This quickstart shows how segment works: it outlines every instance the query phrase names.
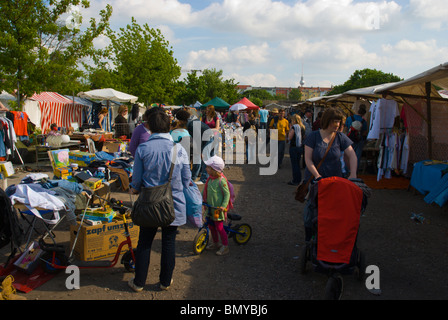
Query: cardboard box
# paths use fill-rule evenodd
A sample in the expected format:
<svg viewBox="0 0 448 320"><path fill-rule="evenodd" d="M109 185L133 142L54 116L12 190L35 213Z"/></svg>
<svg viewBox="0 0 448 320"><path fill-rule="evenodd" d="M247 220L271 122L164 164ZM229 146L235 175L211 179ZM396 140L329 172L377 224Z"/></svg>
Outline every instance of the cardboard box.
<svg viewBox="0 0 448 320"><path fill-rule="evenodd" d="M119 152L121 149L121 142L115 141L105 141L103 145L102 151L109 152L107 153L112 153Z"/></svg>
<svg viewBox="0 0 448 320"><path fill-rule="evenodd" d="M0 162L1 172L4 176L6 178L10 176L14 175L15 171L12 163L8 161L9 162Z"/></svg>
<svg viewBox="0 0 448 320"><path fill-rule="evenodd" d="M86 186L92 190L95 190L102 186L102 179L98 178L97 178L92 177L84 181L84 183Z"/></svg>
<svg viewBox="0 0 448 320"><path fill-rule="evenodd" d="M70 179L72 175L72 169L68 167L58 167L54 169L54 175L59 178L62 179Z"/></svg>
<svg viewBox="0 0 448 320"><path fill-rule="evenodd" d="M120 243L126 240L124 233L125 232L124 223L122 220L114 220L109 223L104 223L97 225L82 225L74 250L76 257L83 261L91 261L113 257L116 253ZM127 219L133 247L137 247L139 232L139 227L133 224L132 220ZM75 225L70 225L70 241L72 247L79 227L79 222ZM122 249L122 253L126 252L128 248L126 244Z"/></svg>
<svg viewBox="0 0 448 320"><path fill-rule="evenodd" d="M92 153L77 151L70 151L69 154L69 159L70 163L75 163L79 165L77 166L84 167L85 167L95 160L95 155L96 154Z"/></svg>

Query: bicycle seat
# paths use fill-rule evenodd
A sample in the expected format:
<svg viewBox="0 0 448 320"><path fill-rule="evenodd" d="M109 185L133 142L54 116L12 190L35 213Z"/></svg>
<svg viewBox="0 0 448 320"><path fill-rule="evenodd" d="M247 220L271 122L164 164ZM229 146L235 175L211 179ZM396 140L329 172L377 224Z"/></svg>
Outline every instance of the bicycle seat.
<svg viewBox="0 0 448 320"><path fill-rule="evenodd" d="M227 216L230 220L237 221L242 219L242 217L240 215L236 214L228 213Z"/></svg>

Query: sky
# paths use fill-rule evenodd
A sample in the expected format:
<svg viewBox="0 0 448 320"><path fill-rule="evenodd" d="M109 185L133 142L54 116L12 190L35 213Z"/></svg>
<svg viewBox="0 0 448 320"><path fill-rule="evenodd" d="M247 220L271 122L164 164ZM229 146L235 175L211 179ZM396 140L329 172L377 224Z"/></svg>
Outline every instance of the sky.
<svg viewBox="0 0 448 320"><path fill-rule="evenodd" d="M92 17L99 18L98 12L108 4L112 4L113 12L110 22L112 28L116 30L130 24L133 16L140 25L146 24L161 31L172 47L178 63L182 68L182 77L190 70L222 69L224 79L234 79L236 83L258 87L299 87L302 74L307 87L328 87L344 83L357 70L368 68L394 74L405 79L448 61L448 7L445 0L402 0L388 1L326 0L218 0L90 0L90 8L80 10L85 24ZM95 46L102 47L108 40L101 38L95 41Z"/></svg>

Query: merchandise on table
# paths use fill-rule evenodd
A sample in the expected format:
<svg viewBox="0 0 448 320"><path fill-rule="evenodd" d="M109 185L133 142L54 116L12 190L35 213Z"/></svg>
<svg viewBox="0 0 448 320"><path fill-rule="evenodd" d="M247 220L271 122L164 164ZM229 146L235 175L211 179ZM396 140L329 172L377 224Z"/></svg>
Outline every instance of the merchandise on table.
<svg viewBox="0 0 448 320"><path fill-rule="evenodd" d="M69 154L69 160L71 164L74 163L78 164L78 166L82 167L86 167L92 162L95 160L95 154L93 153L84 152L80 151L70 151Z"/></svg>

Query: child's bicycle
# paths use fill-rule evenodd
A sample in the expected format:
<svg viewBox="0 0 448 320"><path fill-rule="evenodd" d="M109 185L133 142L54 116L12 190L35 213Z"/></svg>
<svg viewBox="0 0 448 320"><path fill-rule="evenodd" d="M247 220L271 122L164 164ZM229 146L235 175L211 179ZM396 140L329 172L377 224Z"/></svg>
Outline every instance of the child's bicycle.
<svg viewBox="0 0 448 320"><path fill-rule="evenodd" d="M250 225L246 223L241 224L237 224L232 227L232 221L238 221L242 219L241 215L228 213L227 215L228 223L224 228L229 238L233 238L236 243L240 245L246 244L250 240L252 233L252 229ZM214 222L208 217L206 217L206 221L200 229L194 239L194 245L193 249L195 254L200 254L204 251L207 246L210 236L209 225ZM206 203L202 203L210 210L214 209L215 211L220 209L211 206Z"/></svg>

